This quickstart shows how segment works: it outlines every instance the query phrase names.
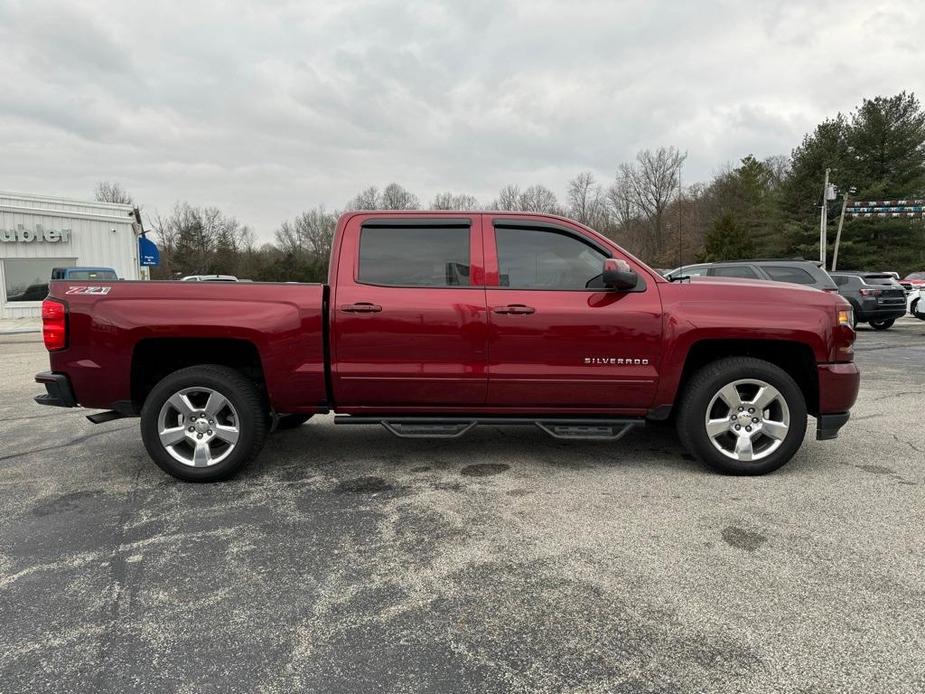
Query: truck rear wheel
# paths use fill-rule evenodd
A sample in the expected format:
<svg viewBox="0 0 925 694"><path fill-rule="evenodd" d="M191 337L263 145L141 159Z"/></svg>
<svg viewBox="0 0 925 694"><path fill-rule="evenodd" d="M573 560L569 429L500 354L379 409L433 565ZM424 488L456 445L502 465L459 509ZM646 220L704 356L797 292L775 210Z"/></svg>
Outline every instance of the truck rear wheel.
<svg viewBox="0 0 925 694"><path fill-rule="evenodd" d="M788 462L802 444L806 429L807 409L802 391L790 375L776 365L752 357L730 357L703 366L690 380L682 397L677 425L680 438L687 449L708 466L725 473L743 475L759 475L773 471Z"/></svg>
<svg viewBox="0 0 925 694"><path fill-rule="evenodd" d="M159 467L173 476L187 481L210 482L229 478L256 456L264 443L268 426L268 418L257 386L234 369L216 365L201 365L176 371L163 379L154 387L146 399L141 414L141 433L144 444L150 456Z"/></svg>

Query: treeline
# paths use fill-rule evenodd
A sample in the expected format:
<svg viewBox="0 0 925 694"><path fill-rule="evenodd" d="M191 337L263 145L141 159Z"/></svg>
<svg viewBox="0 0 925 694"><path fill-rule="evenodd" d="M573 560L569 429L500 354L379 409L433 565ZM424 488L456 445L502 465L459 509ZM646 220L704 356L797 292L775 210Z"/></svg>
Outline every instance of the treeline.
<svg viewBox="0 0 925 694"><path fill-rule="evenodd" d="M819 124L789 155L759 159L750 155L718 172L711 181L681 186L685 153L672 146L640 151L634 160L617 165L614 179L599 182L591 172L581 172L569 181L563 199L545 185L505 185L493 200L479 200L468 194L445 192L424 204L418 196L397 183L366 188L345 204L343 210L392 209L471 210L486 209L563 214L602 232L655 267L672 267L684 263L752 257L818 257L819 216L824 197L823 184L826 168L830 169L830 180L838 192L829 209L829 256L844 194L858 200L925 198L925 113L915 96L904 92L895 96L866 99L851 114L839 114ZM217 273L268 281L321 281L326 277L328 256L339 211L318 206L280 224L271 243L257 244L253 229L215 208L195 207L183 201L168 215L149 219L162 253L162 264L152 275L163 278L187 274ZM887 269L902 272L925 268L925 226L919 218L846 219L838 261L840 269ZM130 197L116 185L101 183L96 195Z"/></svg>

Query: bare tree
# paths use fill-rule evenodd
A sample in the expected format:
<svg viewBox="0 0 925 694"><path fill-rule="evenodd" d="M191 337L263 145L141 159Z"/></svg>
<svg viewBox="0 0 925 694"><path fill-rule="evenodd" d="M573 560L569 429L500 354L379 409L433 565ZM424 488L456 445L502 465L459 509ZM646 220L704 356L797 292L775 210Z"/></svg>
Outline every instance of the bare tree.
<svg viewBox="0 0 925 694"><path fill-rule="evenodd" d="M421 206L418 197L400 185L394 182L387 185L382 193L381 200L382 209L389 210L410 210L417 209Z"/></svg>
<svg viewBox="0 0 925 694"><path fill-rule="evenodd" d="M639 216L634 200L632 188L626 176L618 172L616 179L607 192L607 200L611 213L617 226L624 227Z"/></svg>
<svg viewBox="0 0 925 694"><path fill-rule="evenodd" d="M567 195L568 205L567 211L569 216L578 221L593 228L602 229L607 225L608 220L607 199L600 185L596 183L593 173L585 171L579 174L569 182Z"/></svg>
<svg viewBox="0 0 925 694"><path fill-rule="evenodd" d="M519 197L520 210L530 212L558 214L562 211L555 194L549 189L542 185L533 185L523 191Z"/></svg>
<svg viewBox="0 0 925 694"><path fill-rule="evenodd" d="M382 208L382 200L377 186L370 186L359 193L357 196L347 203L346 208L349 210L374 210Z"/></svg>
<svg viewBox="0 0 925 694"><path fill-rule="evenodd" d="M371 186L363 190L346 205L347 210L404 210L417 209L421 206L418 197L400 185L394 182L389 184L380 192L376 186Z"/></svg>
<svg viewBox="0 0 925 694"><path fill-rule="evenodd" d="M477 210L480 206L478 200L473 196L466 194L455 194L448 192L436 195L431 203L430 208L434 210L455 210L466 211Z"/></svg>
<svg viewBox="0 0 925 694"><path fill-rule="evenodd" d="M100 202L127 204L135 204L132 196L117 182L102 181L97 184L94 193L95 199Z"/></svg>
<svg viewBox="0 0 925 694"><path fill-rule="evenodd" d="M275 233L277 245L285 252L297 255L309 254L319 261L326 261L329 256L334 232L339 214L335 212L327 212L322 205L304 212L295 218L293 222L284 221Z"/></svg>
<svg viewBox="0 0 925 694"><path fill-rule="evenodd" d="M490 208L501 211L516 211L520 210L520 198L521 194L518 186L511 184L502 188L497 199L492 202Z"/></svg>
<svg viewBox="0 0 925 694"><path fill-rule="evenodd" d="M771 181L775 186L779 186L786 178L789 175L791 166L790 157L786 155L773 155L765 158L764 163L770 173Z"/></svg>
<svg viewBox="0 0 925 694"><path fill-rule="evenodd" d="M647 219L651 226L653 245L652 253L657 256L662 252L664 243L665 211L678 189L678 178L681 165L686 158L686 153L682 153L674 147L661 147L654 152L646 149L638 153L635 163L624 163L619 166L618 180L622 179L625 183L636 208Z"/></svg>
<svg viewBox="0 0 925 694"><path fill-rule="evenodd" d="M519 186L511 184L506 186L499 191L499 196L490 204L491 208L498 210L557 214L563 212L554 192L542 185L533 185L522 191Z"/></svg>

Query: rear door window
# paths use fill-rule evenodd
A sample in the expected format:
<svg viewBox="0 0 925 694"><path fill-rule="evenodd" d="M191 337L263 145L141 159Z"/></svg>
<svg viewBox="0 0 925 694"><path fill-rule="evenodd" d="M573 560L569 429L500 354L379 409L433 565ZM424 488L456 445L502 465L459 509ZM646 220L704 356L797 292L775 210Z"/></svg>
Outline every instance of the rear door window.
<svg viewBox="0 0 925 694"><path fill-rule="evenodd" d="M780 282L787 282L808 285L813 285L817 284L817 279L804 269L792 266L764 266L763 268L772 280Z"/></svg>
<svg viewBox="0 0 925 694"><path fill-rule="evenodd" d="M366 284L409 287L450 287L470 285L470 231L468 227L454 227L450 228L416 226L412 227L363 227L360 237L358 281Z"/></svg>
<svg viewBox="0 0 925 694"><path fill-rule="evenodd" d="M708 273L710 276L742 278L751 279L759 279L758 275L751 267L743 265L741 266L723 266L710 268Z"/></svg>

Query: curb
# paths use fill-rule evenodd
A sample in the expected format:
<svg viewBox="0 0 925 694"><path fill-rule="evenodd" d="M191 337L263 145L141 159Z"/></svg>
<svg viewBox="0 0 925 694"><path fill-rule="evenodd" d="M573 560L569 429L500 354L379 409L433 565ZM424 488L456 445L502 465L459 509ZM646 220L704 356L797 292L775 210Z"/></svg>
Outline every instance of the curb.
<svg viewBox="0 0 925 694"><path fill-rule="evenodd" d="M0 330L0 335L32 334L40 333L43 331L39 328L14 328L16 329Z"/></svg>

